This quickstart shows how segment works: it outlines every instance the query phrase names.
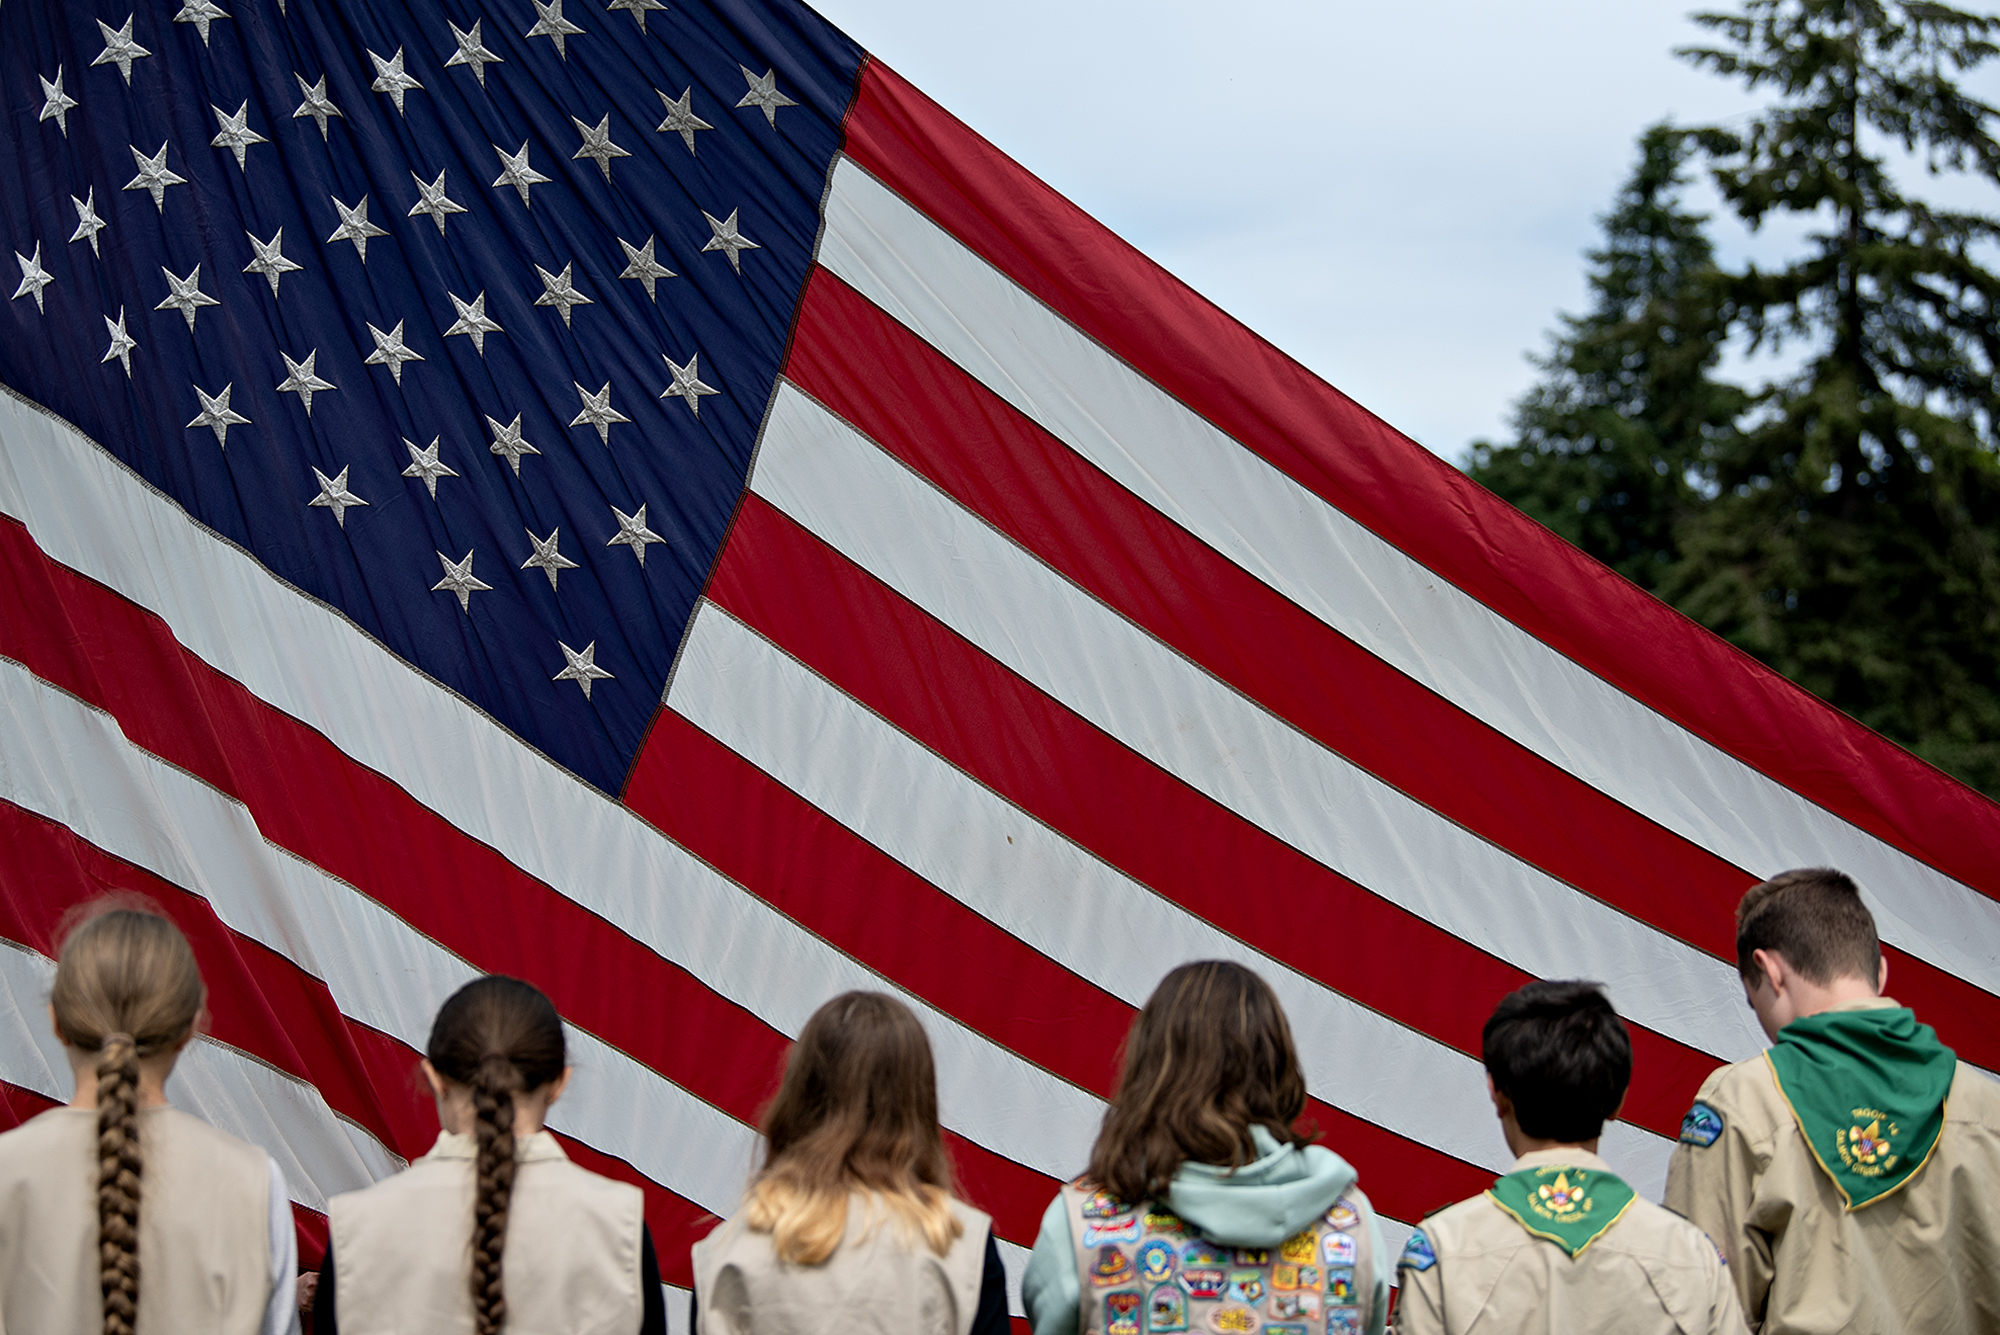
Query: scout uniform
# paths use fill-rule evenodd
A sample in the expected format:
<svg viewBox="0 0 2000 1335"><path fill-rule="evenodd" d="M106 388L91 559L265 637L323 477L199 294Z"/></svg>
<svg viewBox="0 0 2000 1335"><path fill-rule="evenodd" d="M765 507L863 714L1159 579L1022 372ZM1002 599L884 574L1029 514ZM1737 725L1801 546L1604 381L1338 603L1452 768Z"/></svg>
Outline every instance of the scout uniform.
<svg viewBox="0 0 2000 1335"><path fill-rule="evenodd" d="M1364 1200L1346 1195L1302 1230L1271 1248L1232 1248L1211 1243L1160 1203L1135 1208L1079 1180L1061 1189L1081 1284L1079 1299L1079 1335L1151 1335L1170 1332L1212 1332L1224 1335L1359 1335L1368 1329L1373 1300L1374 1259Z"/></svg>
<svg viewBox="0 0 2000 1335"><path fill-rule="evenodd" d="M1961 1062L1908 1010L1887 998L1869 998L1792 1022L1763 1056L1717 1070L1705 1081L1685 1121L1669 1169L1665 1202L1707 1230L1727 1253L1746 1314L1767 1335L1835 1331L1869 1335L1991 1331L2000 1320L2000 1085Z"/></svg>
<svg viewBox="0 0 2000 1335"><path fill-rule="evenodd" d="M1572 1146L1523 1154L1490 1191L1430 1215L1411 1236L1399 1260L1400 1293L1395 1330L1398 1335L1459 1335L1471 1331L1572 1333L1611 1332L1628 1335L1740 1335L1746 1330L1739 1303L1717 1249L1697 1228L1667 1210L1639 1198L1599 1157Z"/></svg>

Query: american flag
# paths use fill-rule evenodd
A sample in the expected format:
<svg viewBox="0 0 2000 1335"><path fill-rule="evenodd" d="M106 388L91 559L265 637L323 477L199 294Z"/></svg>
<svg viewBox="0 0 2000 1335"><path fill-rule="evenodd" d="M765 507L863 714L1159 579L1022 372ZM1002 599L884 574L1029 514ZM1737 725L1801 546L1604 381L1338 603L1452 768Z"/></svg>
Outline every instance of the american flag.
<svg viewBox="0 0 2000 1335"><path fill-rule="evenodd" d="M179 1102L279 1156L312 1259L328 1197L393 1171L436 1131L412 1068L436 1005L478 972L512 972L545 987L571 1023L578 1076L552 1122L580 1163L643 1185L669 1284L688 1284L687 1246L738 1200L787 1040L832 992L858 986L901 994L929 1029L963 1190L995 1216L1014 1292L1044 1204L1087 1155L1125 1027L1163 970L1193 956L1244 959L1276 986L1302 1042L1318 1126L1401 1234L1508 1164L1476 1063L1479 1027L1497 996L1533 976L1603 978L1633 1026L1639 1069L1606 1155L1649 1196L1700 1077L1762 1042L1734 979L1730 908L1749 882L1790 865L1835 863L1864 881L1890 950L1892 987L1971 1062L2000 1068L2000 809L1778 679L1478 489L1122 244L803 6L780 0L32 0L0 7L0 245L21 275L0 327L0 1070L13 1120L70 1092L43 1008L61 912L107 886L148 893L189 931L211 987L212 1027L175 1076Z"/></svg>

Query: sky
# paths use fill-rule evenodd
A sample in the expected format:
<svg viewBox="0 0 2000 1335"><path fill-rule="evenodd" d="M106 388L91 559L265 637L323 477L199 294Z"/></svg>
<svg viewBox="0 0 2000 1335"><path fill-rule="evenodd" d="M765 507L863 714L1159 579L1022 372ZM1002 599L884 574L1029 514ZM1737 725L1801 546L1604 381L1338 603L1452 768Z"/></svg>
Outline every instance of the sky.
<svg viewBox="0 0 2000 1335"><path fill-rule="evenodd" d="M1236 0L1230 5L1173 0L1014 0L1004 5L942 0L814 0L819 10L887 64L1152 258L1388 422L1456 463L1476 438L1506 438L1510 405L1537 377L1526 355L1544 350L1560 313L1586 307L1584 252L1597 241L1597 221L1632 165L1637 134L1663 117L1687 123L1743 119L1754 103L1734 86L1672 57L1673 47L1705 40L1686 4L1648 0L1545 0L1513 7L1469 0ZM1724 259L1785 254L1804 228L1768 227L1756 237L1727 222L1715 230Z"/></svg>

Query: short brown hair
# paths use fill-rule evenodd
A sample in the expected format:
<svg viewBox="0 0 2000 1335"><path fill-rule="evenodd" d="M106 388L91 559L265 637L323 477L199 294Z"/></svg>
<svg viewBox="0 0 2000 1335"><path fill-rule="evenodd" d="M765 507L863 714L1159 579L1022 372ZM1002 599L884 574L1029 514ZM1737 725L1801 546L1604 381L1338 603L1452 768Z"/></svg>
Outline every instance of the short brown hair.
<svg viewBox="0 0 2000 1335"><path fill-rule="evenodd" d="M1862 902L1858 885L1848 875L1828 867L1786 871L1746 890L1737 908L1737 948L1739 972L1748 985L1761 976L1753 955L1760 949L1780 955L1792 969L1814 984L1825 985L1843 977L1860 977L1873 986L1879 976L1881 953L1874 918Z"/></svg>
<svg viewBox="0 0 2000 1335"><path fill-rule="evenodd" d="M1179 966L1162 979L1127 1035L1120 1079L1089 1160L1088 1177L1112 1195L1134 1204L1163 1195L1182 1162L1240 1165L1255 1157L1250 1127L1262 1125L1279 1143L1304 1144L1311 1138L1297 1134L1292 1125L1304 1111L1307 1093L1288 1021L1271 987L1254 971L1229 961L1200 961Z"/></svg>

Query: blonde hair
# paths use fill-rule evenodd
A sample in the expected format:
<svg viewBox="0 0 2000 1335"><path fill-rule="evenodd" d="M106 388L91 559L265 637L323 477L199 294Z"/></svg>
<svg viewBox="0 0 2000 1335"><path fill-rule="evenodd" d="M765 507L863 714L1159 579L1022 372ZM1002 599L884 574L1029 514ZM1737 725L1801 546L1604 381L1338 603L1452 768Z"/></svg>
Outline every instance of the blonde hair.
<svg viewBox="0 0 2000 1335"><path fill-rule="evenodd" d="M189 1037L205 1003L205 990L192 950L179 930L159 913L131 907L92 906L62 941L50 1001L58 1034L72 1048L97 1055L99 1253L104 1335L133 1335L139 1288L138 1226L143 1162L137 1122L139 1060L177 1050Z"/></svg>
<svg viewBox="0 0 2000 1335"><path fill-rule="evenodd" d="M747 1193L743 1217L750 1230L771 1233L773 1250L783 1262L812 1266L829 1259L847 1231L850 1194L860 1190L891 1221L906 1248L920 1242L941 1257L965 1229L952 1207L954 1181L937 1122L934 1066L925 1033L907 1007L883 993L849 992L833 999L815 1011L790 1053L779 1091L765 1115L766 1163Z"/></svg>

